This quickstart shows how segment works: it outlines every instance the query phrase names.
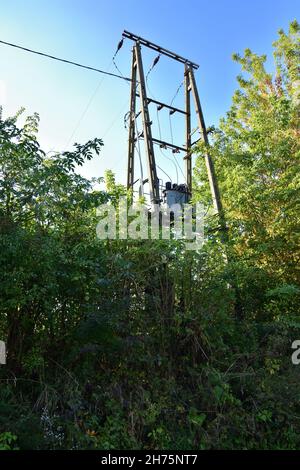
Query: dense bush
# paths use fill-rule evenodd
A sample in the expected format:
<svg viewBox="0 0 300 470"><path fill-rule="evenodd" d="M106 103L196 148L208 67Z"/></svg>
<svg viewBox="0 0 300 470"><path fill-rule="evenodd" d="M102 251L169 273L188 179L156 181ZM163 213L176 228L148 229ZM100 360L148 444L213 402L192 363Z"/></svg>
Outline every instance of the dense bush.
<svg viewBox="0 0 300 470"><path fill-rule="evenodd" d="M296 63L299 52L299 27L294 21L287 36L282 31L274 49L278 65L275 80L264 70L263 59L247 50L243 59L237 56L249 78L239 78L241 89L235 94L233 106L213 136L211 149L220 181L229 229L229 242L220 244L217 231L210 230L203 248L196 252L186 252L180 241L100 240L96 238L97 206L105 200L115 204L126 191L107 173L107 191L96 190L99 180L88 181L76 173L76 167L101 150L102 142L97 139L84 145L75 145L74 151L50 156L41 151L36 138L38 116L29 117L21 130L17 125L17 118L0 121L0 309L0 338L7 341L8 365L0 367L0 449L297 449L300 444L299 368L291 363L291 343L300 337L299 299L299 248L296 230L299 219L299 182L296 176L299 169L299 131L295 123L298 110ZM209 193L206 184L198 186L197 197L210 206ZM200 145L195 183L205 179ZM208 216L207 229L214 229L215 218ZM224 262L223 251L228 255L229 263Z"/></svg>

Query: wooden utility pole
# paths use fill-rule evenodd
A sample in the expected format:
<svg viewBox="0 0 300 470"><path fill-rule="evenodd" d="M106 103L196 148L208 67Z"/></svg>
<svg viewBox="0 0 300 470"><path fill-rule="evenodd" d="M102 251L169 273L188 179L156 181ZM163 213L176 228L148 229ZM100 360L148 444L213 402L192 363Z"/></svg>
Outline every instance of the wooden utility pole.
<svg viewBox="0 0 300 470"><path fill-rule="evenodd" d="M186 116L185 114L186 132L186 146L187 152L185 158L184 156L185 162L185 173L186 181L188 188L189 194L192 195L192 160L191 145L191 115L190 98L190 94L191 90L190 81L189 66L185 63L185 75L184 79L185 91L185 108Z"/></svg>
<svg viewBox="0 0 300 470"><path fill-rule="evenodd" d="M127 178L127 188L133 188L134 180L134 161L135 135L135 131L136 127L135 125L136 119L135 121L136 109L136 74L137 76L135 56L133 54L132 65L132 71L131 75L132 79L131 84L130 105L129 120L129 128L128 151L128 155Z"/></svg>
<svg viewBox="0 0 300 470"><path fill-rule="evenodd" d="M217 180L215 173L213 162L209 152L209 142L205 123L201 106L198 92L197 87L195 81L193 70L188 66L186 72L189 78L190 88L192 91L194 99L195 108L198 120L198 127L202 134L203 139L206 145L206 149L205 160L206 166L212 198L214 207L218 213L222 213L222 205Z"/></svg>
<svg viewBox="0 0 300 470"><path fill-rule="evenodd" d="M148 176L150 188L150 197L151 203L160 204L159 183L156 168L152 134L151 129L151 124L148 107L148 102L140 45L138 40L133 47L132 62L132 74L131 91L129 121L129 136L128 159L127 184L128 189L133 188L134 180L134 159L136 138L140 138L136 134L136 99L138 95L140 97L141 107L140 112L142 116L143 126L143 137L145 141L145 145L148 169ZM139 91L137 94L137 87Z"/></svg>

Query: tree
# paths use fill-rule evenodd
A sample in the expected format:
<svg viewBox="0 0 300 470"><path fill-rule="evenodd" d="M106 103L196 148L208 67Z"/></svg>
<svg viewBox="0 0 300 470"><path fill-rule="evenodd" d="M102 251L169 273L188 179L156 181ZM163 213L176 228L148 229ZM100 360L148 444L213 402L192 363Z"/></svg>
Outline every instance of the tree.
<svg viewBox="0 0 300 470"><path fill-rule="evenodd" d="M300 144L299 117L300 95L299 59L300 53L299 24L295 21L290 24L288 35L280 30L278 40L274 43L275 71L272 75L265 68L266 56L259 56L247 48L243 56L234 53L233 59L240 64L245 74L238 76L239 89L234 93L232 106L225 118L221 119L220 128L213 133L211 149L215 164L235 255L248 260L260 267L264 267L270 272L277 273L283 281L292 282L300 281L297 266L299 259L300 186L299 181L300 157ZM203 143L199 148L195 174L200 198L210 205L210 198L207 184L201 185L198 181L207 181L202 157L204 149Z"/></svg>
<svg viewBox="0 0 300 470"><path fill-rule="evenodd" d="M79 322L77 314L80 310L80 305L85 301L89 288L88 278L95 277L94 267L88 261L95 247L91 241L96 237L90 227L97 222L94 209L107 198L106 194L93 189L93 182L85 179L75 172L75 167L92 158L93 150L98 155L103 144L101 140L96 139L83 145L75 144L74 152L65 152L48 156L40 148L36 138L39 118L36 114L26 119L24 128L18 128L16 122L18 117L0 121L0 262L1 266L0 301L1 314L0 325L7 342L8 358L9 366L18 371L21 366L23 357L36 343L39 335L44 336L43 348L48 349L55 338L58 343L66 336L66 330ZM86 286L82 281L86 275Z"/></svg>

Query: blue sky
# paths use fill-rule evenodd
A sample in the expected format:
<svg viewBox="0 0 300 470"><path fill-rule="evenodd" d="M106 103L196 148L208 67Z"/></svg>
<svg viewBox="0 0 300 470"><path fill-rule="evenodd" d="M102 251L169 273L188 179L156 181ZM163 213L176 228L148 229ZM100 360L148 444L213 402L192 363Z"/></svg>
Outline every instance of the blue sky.
<svg viewBox="0 0 300 470"><path fill-rule="evenodd" d="M116 72L110 61L122 34L123 29L127 29L194 61L200 65L196 78L207 125L217 124L219 119L229 108L232 94L236 87L235 77L241 70L231 59L232 52L241 52L247 47L260 54L266 53L271 59L272 45L279 28L287 29L289 22L299 17L300 5L299 0L216 0L212 1L144 0L105 0L13 0L9 1L0 0L0 39L96 67ZM118 181L125 182L127 158L127 132L124 128L123 116L128 109L129 97L129 85L123 81L113 78L103 78L99 74L49 60L0 45L0 79L5 116L13 114L23 105L28 114L38 111L41 118L39 137L42 146L46 151L69 149L73 141L82 142L95 137L103 137L105 146L101 155L90 162L80 171L86 176L101 176L107 167L116 173ZM182 65L162 57L158 64L149 76L149 88L154 97L169 103L182 79ZM126 40L116 59L118 66L124 75L130 76L131 42ZM177 178L172 153L157 151L157 162L175 182ZM174 142L180 145L184 142L184 123L174 116L172 126ZM161 114L160 124L163 139L170 142L171 134L167 114ZM146 73L156 54L152 51L144 50L144 66ZM153 133L158 137L159 132L156 111L153 107ZM175 102L180 108L182 97L180 93ZM179 163L182 157L176 156ZM89 102L90 106L83 116Z"/></svg>

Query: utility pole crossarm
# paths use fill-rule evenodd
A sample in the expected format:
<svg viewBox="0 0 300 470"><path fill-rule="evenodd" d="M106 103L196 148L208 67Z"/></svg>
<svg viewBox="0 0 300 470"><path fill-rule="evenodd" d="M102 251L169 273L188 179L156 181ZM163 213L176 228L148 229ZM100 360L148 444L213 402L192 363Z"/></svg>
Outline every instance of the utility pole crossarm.
<svg viewBox="0 0 300 470"><path fill-rule="evenodd" d="M163 103L157 100L147 97L148 102L149 104L152 103L158 105L158 110L165 108L170 110L170 114L174 114L176 112L180 113L185 115L186 113L184 110L180 109L165 103ZM139 97L141 96L137 93L136 96Z"/></svg>
<svg viewBox="0 0 300 470"><path fill-rule="evenodd" d="M158 145L162 148L168 148L173 150L174 151L173 153L185 152L188 150L184 147L181 147L171 143L158 139L152 137L152 139L153 143ZM143 134L138 137L143 138L144 138L144 134Z"/></svg>
<svg viewBox="0 0 300 470"><path fill-rule="evenodd" d="M142 45L154 50L168 57L178 61L184 64L186 64L195 69L199 69L199 65L179 55L168 50L141 37L129 32L129 31L124 30L122 36L126 38L130 39L136 42L138 42Z"/></svg>

